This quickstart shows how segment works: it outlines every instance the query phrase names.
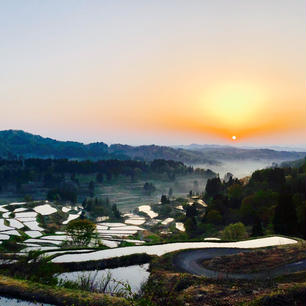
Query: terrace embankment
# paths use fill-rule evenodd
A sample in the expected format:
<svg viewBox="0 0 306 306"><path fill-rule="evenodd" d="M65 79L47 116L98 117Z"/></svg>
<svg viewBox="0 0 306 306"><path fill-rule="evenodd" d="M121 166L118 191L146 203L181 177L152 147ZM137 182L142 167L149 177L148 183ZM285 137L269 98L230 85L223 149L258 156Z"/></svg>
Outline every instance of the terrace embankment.
<svg viewBox="0 0 306 306"><path fill-rule="evenodd" d="M81 306L122 306L129 305L126 299L103 294L79 290L75 290L44 285L39 283L16 279L6 276L0 275L0 294L2 294L16 298L26 299L30 301L38 301L38 302L54 304L60 306L68 305Z"/></svg>
<svg viewBox="0 0 306 306"><path fill-rule="evenodd" d="M111 258L100 260L94 260L82 262L74 262L56 263L55 265L59 266L62 271L71 271L94 270L98 270L114 268L127 266L148 263L151 259L153 257L147 254L143 253L141 254L136 254L118 257Z"/></svg>

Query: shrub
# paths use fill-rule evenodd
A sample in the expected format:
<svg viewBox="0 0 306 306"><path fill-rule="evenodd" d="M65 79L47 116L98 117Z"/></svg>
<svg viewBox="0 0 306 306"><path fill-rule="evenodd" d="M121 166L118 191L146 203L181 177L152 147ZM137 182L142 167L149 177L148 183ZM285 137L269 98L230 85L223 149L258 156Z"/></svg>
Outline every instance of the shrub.
<svg viewBox="0 0 306 306"><path fill-rule="evenodd" d="M21 278L27 279L36 282L38 282L50 285L57 285L57 280L54 274L61 272L61 268L57 265L49 261L50 258L42 256L42 251L31 251L25 255L19 257L17 261L13 264L7 267L7 271L11 276Z"/></svg>
<svg viewBox="0 0 306 306"><path fill-rule="evenodd" d="M225 240L242 240L247 238L248 236L246 229L243 223L239 222L237 223L231 224L225 227L225 228L222 235L222 239Z"/></svg>
<svg viewBox="0 0 306 306"><path fill-rule="evenodd" d="M94 237L94 233L96 228L96 226L92 221L84 219L76 219L78 220L73 220L69 222L66 228L66 232L68 236L72 239L72 244L80 246L87 246L90 242L93 237Z"/></svg>

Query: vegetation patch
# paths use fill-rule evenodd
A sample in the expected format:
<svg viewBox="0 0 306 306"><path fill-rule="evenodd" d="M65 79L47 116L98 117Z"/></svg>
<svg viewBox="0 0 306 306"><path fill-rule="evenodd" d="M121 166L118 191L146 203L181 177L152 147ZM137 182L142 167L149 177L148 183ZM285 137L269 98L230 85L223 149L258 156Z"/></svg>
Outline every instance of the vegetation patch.
<svg viewBox="0 0 306 306"><path fill-rule="evenodd" d="M305 301L306 279L306 272L298 272L268 280L232 280L220 278L218 279L210 279L185 273L179 273L175 271L172 262L173 256L179 252L173 252L160 257L153 258L151 265L151 274L148 282L145 287L148 292L144 289L144 296L148 300L152 301L152 305L172 305L176 306L187 305L191 306L202 305L235 306L248 306L303 305Z"/></svg>
<svg viewBox="0 0 306 306"><path fill-rule="evenodd" d="M123 298L102 294L64 288L54 287L34 282L16 279L6 276L0 275L0 293L11 296L15 298L19 298L38 301L44 303L49 303L61 306L67 305L80 306L120 306L129 305L127 301Z"/></svg>

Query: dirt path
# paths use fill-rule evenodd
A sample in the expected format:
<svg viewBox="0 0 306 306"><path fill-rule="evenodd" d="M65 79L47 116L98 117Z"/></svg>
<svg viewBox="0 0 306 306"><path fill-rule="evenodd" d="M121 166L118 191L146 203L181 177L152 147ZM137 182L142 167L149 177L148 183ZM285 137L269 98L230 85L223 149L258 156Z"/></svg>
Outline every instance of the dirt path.
<svg viewBox="0 0 306 306"><path fill-rule="evenodd" d="M281 275L306 270L306 259L293 263L287 264L271 270L267 271L252 273L227 273L209 270L205 268L201 264L203 260L215 257L220 256L230 255L242 252L248 252L252 250L248 249L225 248L213 248L209 249L204 249L190 250L184 251L176 255L173 260L174 264L179 270L193 274L200 275L212 278L220 278L243 279L266 279L275 277Z"/></svg>

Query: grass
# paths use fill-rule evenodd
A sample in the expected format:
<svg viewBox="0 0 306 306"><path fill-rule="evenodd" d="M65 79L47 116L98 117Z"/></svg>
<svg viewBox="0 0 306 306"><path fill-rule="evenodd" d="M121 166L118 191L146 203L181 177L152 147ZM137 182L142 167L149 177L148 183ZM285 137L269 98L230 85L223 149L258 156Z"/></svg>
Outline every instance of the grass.
<svg viewBox="0 0 306 306"><path fill-rule="evenodd" d="M129 285L121 282L112 281L112 295L100 294L106 292L107 287L111 280L111 275L101 280L94 277L84 276L76 282L66 281L59 281L56 276L58 273L62 273L68 271L72 263L64 264L56 264L49 261L51 257L42 257L40 251L32 251L25 256L19 257L15 263L11 264L2 265L2 274L0 274L0 293L17 298L27 299L33 301L46 302L57 305L80 305L89 306L93 305L97 306L104 305L135 305L128 302L134 302L134 296ZM144 253L135 255L112 259L99 262L88 262L72 267L72 271L99 268L105 268L110 265L117 266L131 265L139 262L143 263L149 261L150 257Z"/></svg>
<svg viewBox="0 0 306 306"><path fill-rule="evenodd" d="M0 275L0 293L11 296L15 298L19 298L26 299L31 301L35 300L44 303L49 303L61 306L62 305L85 306L120 306L129 305L126 299L118 297L115 297L99 293L87 292L87 291L62 288L50 286L31 281L15 279L7 276Z"/></svg>
<svg viewBox="0 0 306 306"><path fill-rule="evenodd" d="M287 306L292 305L297 306L304 306L306 297L306 289L305 284L295 284L286 288L278 288L272 291L266 295L258 295L255 299L246 302L241 305L244 306Z"/></svg>

